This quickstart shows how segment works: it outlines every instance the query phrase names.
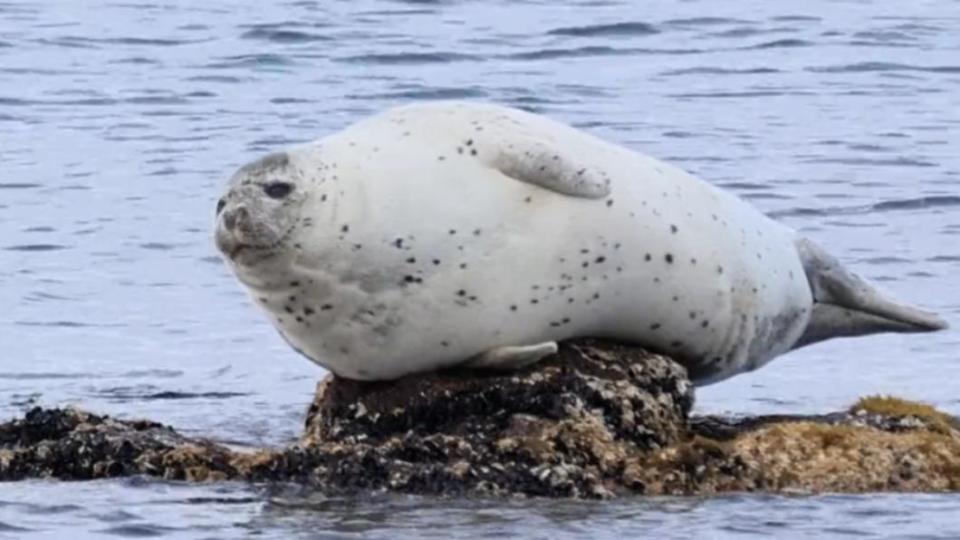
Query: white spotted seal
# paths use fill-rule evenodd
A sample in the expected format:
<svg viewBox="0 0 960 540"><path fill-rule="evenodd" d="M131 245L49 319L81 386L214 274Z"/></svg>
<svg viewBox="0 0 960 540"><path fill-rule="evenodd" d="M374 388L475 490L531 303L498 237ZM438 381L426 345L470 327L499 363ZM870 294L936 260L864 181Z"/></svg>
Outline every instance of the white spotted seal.
<svg viewBox="0 0 960 540"><path fill-rule="evenodd" d="M706 384L757 368L791 349L833 337L885 332L923 332L946 327L936 315L889 301L820 248L733 196L675 167L535 114L488 104L441 102L399 107L357 123L336 134L250 163L234 174L217 208L216 244L236 274L289 343L308 358L347 379L380 380L456 365L510 369L529 364L555 351L557 341L578 337L612 338L664 352L686 365L695 383Z"/></svg>

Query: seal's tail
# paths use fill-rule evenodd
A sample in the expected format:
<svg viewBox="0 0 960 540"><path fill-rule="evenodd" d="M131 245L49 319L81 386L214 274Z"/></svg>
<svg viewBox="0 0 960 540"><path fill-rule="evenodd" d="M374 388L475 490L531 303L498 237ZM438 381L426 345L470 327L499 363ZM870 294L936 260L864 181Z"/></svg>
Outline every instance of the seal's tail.
<svg viewBox="0 0 960 540"><path fill-rule="evenodd" d="M948 324L937 314L894 301L885 296L873 286L852 272L843 267L837 259L807 239L800 239L797 245L814 299L813 311L807 329L794 348L835 337L846 337L888 332L912 333L937 331L947 328Z"/></svg>

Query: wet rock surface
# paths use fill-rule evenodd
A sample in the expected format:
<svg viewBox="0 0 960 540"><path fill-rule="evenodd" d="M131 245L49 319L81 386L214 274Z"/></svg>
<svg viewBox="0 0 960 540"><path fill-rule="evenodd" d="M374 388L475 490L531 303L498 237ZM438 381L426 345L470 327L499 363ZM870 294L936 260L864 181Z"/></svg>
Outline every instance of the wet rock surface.
<svg viewBox="0 0 960 540"><path fill-rule="evenodd" d="M141 475L188 481L242 480L260 482L295 482L330 494L375 491L451 495L583 497L597 498L631 494L700 494L757 490L783 492L943 491L960 489L960 431L956 420L927 406L890 398L865 398L846 411L819 416L688 417L694 394L684 369L666 357L608 342L582 341L562 345L559 354L519 373L450 371L385 383L364 383L329 377L320 383L300 440L286 448L239 452L213 442L183 437L169 427L148 421L119 420L72 409L33 409L23 417L0 425L0 481L42 477L72 480Z"/></svg>

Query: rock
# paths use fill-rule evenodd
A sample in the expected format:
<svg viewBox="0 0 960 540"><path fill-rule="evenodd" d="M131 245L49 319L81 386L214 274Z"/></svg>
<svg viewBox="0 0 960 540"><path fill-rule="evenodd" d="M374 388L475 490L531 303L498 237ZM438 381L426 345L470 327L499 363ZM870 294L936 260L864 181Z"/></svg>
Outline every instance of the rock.
<svg viewBox="0 0 960 540"><path fill-rule="evenodd" d="M365 383L331 378L322 382L308 415L306 431L299 446L337 457L316 478L317 484L423 493L523 494L574 497L605 495L623 491L617 480L624 457L676 444L684 435L687 416L693 402L693 389L682 367L665 357L615 344L584 341L563 345L557 355L524 372L504 374L449 372L407 378L387 383Z"/></svg>
<svg viewBox="0 0 960 540"><path fill-rule="evenodd" d="M300 440L287 448L240 453L209 441L186 438L155 422L121 420L70 409L33 409L23 418L0 425L0 480L46 477L74 480L141 474L173 480L198 481L235 480L297 482L326 493L382 491L443 495L526 496L601 498L630 494L707 494L731 491L814 492L915 491L960 490L960 432L957 420L928 406L891 398L865 398L846 411L817 416L688 417L694 393L683 368L666 357L614 343L584 340L562 345L559 354L519 373L500 373L451 371L381 383L364 383L329 377L320 383Z"/></svg>

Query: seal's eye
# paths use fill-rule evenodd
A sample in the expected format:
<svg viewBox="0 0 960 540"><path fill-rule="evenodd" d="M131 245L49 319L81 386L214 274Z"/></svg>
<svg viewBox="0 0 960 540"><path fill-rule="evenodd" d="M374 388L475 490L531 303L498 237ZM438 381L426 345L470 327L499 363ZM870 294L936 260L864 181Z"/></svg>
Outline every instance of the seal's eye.
<svg viewBox="0 0 960 540"><path fill-rule="evenodd" d="M219 215L223 210L226 204L225 200L221 198L217 203L216 210L216 214Z"/></svg>
<svg viewBox="0 0 960 540"><path fill-rule="evenodd" d="M265 185L263 188L265 193L270 197L276 199L281 199L290 194L293 190L293 185L285 182L273 182Z"/></svg>

